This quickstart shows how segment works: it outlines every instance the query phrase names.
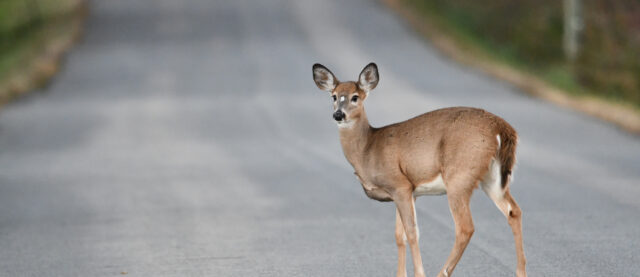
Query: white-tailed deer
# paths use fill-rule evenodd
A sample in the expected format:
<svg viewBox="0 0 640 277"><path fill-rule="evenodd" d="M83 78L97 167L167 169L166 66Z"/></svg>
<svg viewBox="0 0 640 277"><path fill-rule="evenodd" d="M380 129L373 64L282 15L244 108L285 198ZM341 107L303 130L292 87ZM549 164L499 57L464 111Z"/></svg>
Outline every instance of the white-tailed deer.
<svg viewBox="0 0 640 277"><path fill-rule="evenodd" d="M337 121L343 151L368 197L381 201L394 201L396 206L396 240L398 248L398 265L397 276L406 276L406 241L408 241L413 261L415 276L425 276L418 244L419 234L416 220L415 201L416 196L446 194L455 224L455 241L452 251L438 276L450 276L458 263L474 231L469 202L473 191L479 185L506 217L514 235L517 257L517 277L526 276L521 226L522 212L509 192L509 181L514 164L517 139L517 132L502 118L480 109L464 107L457 107L435 110L402 122L375 129L369 125L363 104L369 92L377 86L379 79L377 66L371 62L361 72L356 82L341 82L325 67L319 64L313 65L313 77L317 86L331 94L334 108L333 118Z"/></svg>

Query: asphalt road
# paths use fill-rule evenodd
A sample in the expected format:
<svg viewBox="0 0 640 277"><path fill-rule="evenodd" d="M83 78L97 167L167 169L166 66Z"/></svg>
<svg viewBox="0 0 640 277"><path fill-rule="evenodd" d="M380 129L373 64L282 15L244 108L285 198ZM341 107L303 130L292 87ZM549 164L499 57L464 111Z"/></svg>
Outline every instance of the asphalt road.
<svg viewBox="0 0 640 277"><path fill-rule="evenodd" d="M239 1L112 0L92 2L85 38L69 55L65 67L49 87L5 106L0 113L0 276L14 276L178 276L395 276L394 205L367 199L342 154L328 94L315 88L310 67L315 61L325 64L342 80L355 79L364 65L374 60L380 68L381 82L366 102L369 119L374 126L386 125L440 107L464 105L484 108L507 119L521 135L512 193L524 211L524 239L530 276L638 276L640 272L640 140L599 120L528 97L510 86L445 59L386 8L374 0L340 1ZM513 276L516 262L513 238L505 219L480 190L471 199L476 231L454 275L459 276ZM427 276L434 276L446 260L454 240L453 224L445 197L421 197L417 204L423 259Z"/></svg>

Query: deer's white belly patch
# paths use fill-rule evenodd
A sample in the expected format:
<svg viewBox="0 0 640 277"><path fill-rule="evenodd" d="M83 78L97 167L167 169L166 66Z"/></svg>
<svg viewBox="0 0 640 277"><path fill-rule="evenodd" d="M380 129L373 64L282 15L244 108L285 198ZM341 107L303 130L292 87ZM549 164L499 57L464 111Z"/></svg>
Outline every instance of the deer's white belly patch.
<svg viewBox="0 0 640 277"><path fill-rule="evenodd" d="M427 183L421 184L417 186L413 192L414 196L431 195L439 195L446 194L446 188L441 174L439 174L435 179Z"/></svg>

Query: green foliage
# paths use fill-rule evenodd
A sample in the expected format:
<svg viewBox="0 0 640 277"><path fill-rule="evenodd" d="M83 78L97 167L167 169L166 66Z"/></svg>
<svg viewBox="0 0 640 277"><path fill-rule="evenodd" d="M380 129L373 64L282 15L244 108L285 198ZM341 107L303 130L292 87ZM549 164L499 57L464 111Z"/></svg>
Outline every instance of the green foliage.
<svg viewBox="0 0 640 277"><path fill-rule="evenodd" d="M483 1L471 0L403 0L421 11L427 16L438 21L458 38L463 38L463 43L470 43L487 51L492 56L538 75L555 85L576 94L587 93L610 99L629 102L640 107L640 2L636 0L583 0L584 18L584 28L579 55L575 63L570 63L565 59L562 42L563 36L563 0L487 0Z"/></svg>
<svg viewBox="0 0 640 277"><path fill-rule="evenodd" d="M19 68L29 61L32 56L36 55L45 48L42 44L43 38L54 35L49 33L53 29L51 24L61 24L60 19L70 15L76 11L80 5L80 0L0 0L0 84L12 70Z"/></svg>
<svg viewBox="0 0 640 277"><path fill-rule="evenodd" d="M576 74L582 84L594 90L604 93L615 99L628 100L640 105L640 1L609 1L599 0L597 1L588 1L585 6L585 28L583 36L584 46L576 65Z"/></svg>
<svg viewBox="0 0 640 277"><path fill-rule="evenodd" d="M17 39L30 29L42 24L52 18L67 14L75 9L79 4L79 0L2 0L0 3L0 42L6 44L10 42L10 39Z"/></svg>

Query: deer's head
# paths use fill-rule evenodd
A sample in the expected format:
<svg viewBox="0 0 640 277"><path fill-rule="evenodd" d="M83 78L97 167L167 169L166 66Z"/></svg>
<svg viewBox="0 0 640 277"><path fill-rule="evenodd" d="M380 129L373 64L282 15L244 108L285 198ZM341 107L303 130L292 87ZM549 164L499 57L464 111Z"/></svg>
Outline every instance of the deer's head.
<svg viewBox="0 0 640 277"><path fill-rule="evenodd" d="M370 63L363 69L358 78L357 82L350 81L346 82L340 82L331 71L324 66L317 63L313 65L313 77L316 84L320 89L330 93L334 108L333 117L341 128L353 126L353 123L357 121L364 112L363 102L367 97L369 92L377 86L379 79L378 69L375 63Z"/></svg>

